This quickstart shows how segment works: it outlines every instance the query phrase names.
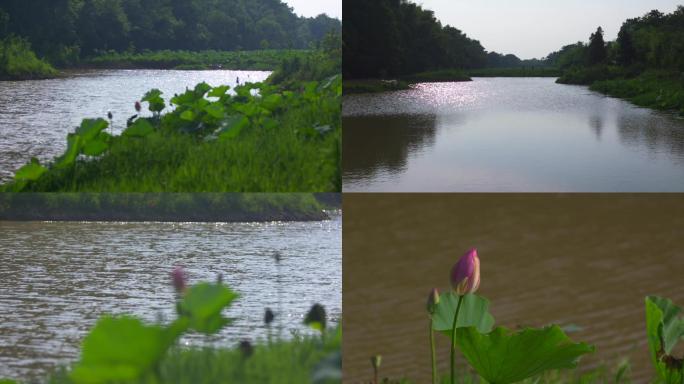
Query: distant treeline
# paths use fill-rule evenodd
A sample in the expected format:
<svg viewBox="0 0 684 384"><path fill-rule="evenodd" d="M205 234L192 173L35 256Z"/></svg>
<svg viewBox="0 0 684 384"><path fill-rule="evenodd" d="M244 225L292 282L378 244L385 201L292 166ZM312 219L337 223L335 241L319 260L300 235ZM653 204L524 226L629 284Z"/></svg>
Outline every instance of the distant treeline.
<svg viewBox="0 0 684 384"><path fill-rule="evenodd" d="M1 0L0 5L0 39L13 35L26 38L39 56L58 66L72 65L81 58L108 51L129 52L140 52L146 50L238 50L306 48L320 40L331 30L340 31L341 21L322 14L314 18L298 17L288 5L279 0L29 0Z"/></svg>
<svg viewBox="0 0 684 384"><path fill-rule="evenodd" d="M21 221L192 221L219 222L272 221L299 221L322 220L329 218L322 209L339 208L339 194L320 194L315 196L309 193L254 193L250 194L240 193L16 193L2 193L0 197L0 220Z"/></svg>
<svg viewBox="0 0 684 384"><path fill-rule="evenodd" d="M505 68L527 66L543 66L545 62L538 60L522 60L515 56L486 51L479 41L470 38L460 30L451 26L443 26L435 17L433 12L406 0L344 0L343 5L344 22L343 29L344 50L343 55L343 73L346 79L363 78L396 77L443 69Z"/></svg>
<svg viewBox="0 0 684 384"><path fill-rule="evenodd" d="M675 110L684 116L684 6L680 5L673 13L665 14L657 10L653 10L643 16L626 20L623 24L615 41L605 42L601 26L591 35L588 43L579 42L565 47L549 56L549 62L559 67L561 74L558 83L590 85L590 89L613 96L624 98L638 105L665 110Z"/></svg>
<svg viewBox="0 0 684 384"><path fill-rule="evenodd" d="M603 38L603 31L600 26L590 37L589 43L579 42L565 46L560 50L549 55L549 62L564 70L571 70L575 68L584 68L606 66L613 66L624 69L626 74L637 74L647 69L651 69L671 71L684 71L684 6L680 5L672 14L664 14L657 10L653 10L643 16L626 20L623 24L616 40L606 43Z"/></svg>

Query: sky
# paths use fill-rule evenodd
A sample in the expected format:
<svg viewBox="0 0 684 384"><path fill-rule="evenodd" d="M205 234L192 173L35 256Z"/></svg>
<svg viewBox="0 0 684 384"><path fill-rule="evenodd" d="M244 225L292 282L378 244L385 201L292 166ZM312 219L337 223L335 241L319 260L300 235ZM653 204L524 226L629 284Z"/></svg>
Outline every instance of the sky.
<svg viewBox="0 0 684 384"><path fill-rule="evenodd" d="M326 13L328 16L340 19L342 18L342 0L282 0L294 9L294 12L298 15L308 17L314 17L322 13Z"/></svg>
<svg viewBox="0 0 684 384"><path fill-rule="evenodd" d="M614 40L623 22L627 19L641 16L653 9L657 9L664 13L669 13L675 10L678 4L684 4L684 0L566 0L562 1L550 0L411 0L427 9L433 10L436 16L442 23L451 25L461 30L470 37L480 41L487 51L496 51L502 53L513 53L522 59L541 58L565 45L581 41L588 41L590 35L599 25L604 29L606 41Z"/></svg>

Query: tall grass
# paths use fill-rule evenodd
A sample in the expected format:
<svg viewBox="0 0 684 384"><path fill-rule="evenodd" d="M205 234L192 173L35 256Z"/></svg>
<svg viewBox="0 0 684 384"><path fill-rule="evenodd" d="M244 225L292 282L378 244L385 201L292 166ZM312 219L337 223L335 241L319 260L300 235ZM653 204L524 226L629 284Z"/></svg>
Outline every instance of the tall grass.
<svg viewBox="0 0 684 384"><path fill-rule="evenodd" d="M255 345L252 354L248 357L239 347L231 348L187 348L177 347L168 352L161 364L159 371L162 384L202 384L225 383L264 384L335 383L340 381L332 380L315 381L314 376L324 360L338 357L341 346L341 333L339 329L328 334L323 340L319 337L297 335L291 340L274 341ZM54 384L72 384L67 369L63 368L48 378L47 383Z"/></svg>

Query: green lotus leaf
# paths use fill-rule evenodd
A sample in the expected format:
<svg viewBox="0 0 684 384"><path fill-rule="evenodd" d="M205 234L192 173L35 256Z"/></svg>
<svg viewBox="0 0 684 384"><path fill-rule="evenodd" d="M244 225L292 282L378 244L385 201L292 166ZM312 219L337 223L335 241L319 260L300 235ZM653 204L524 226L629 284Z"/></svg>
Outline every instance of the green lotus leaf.
<svg viewBox="0 0 684 384"><path fill-rule="evenodd" d="M154 131L154 127L145 119L138 119L129 127L123 132L123 136L136 137L144 137L148 135Z"/></svg>
<svg viewBox="0 0 684 384"><path fill-rule="evenodd" d="M159 89L152 89L146 93L142 99L142 101L145 101L149 103L149 110L152 112L161 112L165 108L165 104L163 98L161 97L162 93Z"/></svg>
<svg viewBox="0 0 684 384"><path fill-rule="evenodd" d="M649 344L649 348L652 360L660 377L667 383L684 383L684 372L679 364L676 363L676 359L670 355L677 344L684 336L684 319L677 316L681 313L681 308L673 304L671 300L654 296L650 296L645 299L646 305L646 317L647 335Z"/></svg>
<svg viewBox="0 0 684 384"><path fill-rule="evenodd" d="M192 110L186 110L180 114L180 118L187 121L193 121L195 117L195 115Z"/></svg>
<svg viewBox="0 0 684 384"><path fill-rule="evenodd" d="M207 334L212 334L217 332L230 321L221 315L222 310L230 305L239 295L222 284L204 283L200 283L188 288L178 306L179 314L189 319L188 323L189 327L199 332Z"/></svg>
<svg viewBox="0 0 684 384"><path fill-rule="evenodd" d="M508 384L518 382L538 375L548 370L572 368L576 367L581 356L593 352L596 348L584 343L575 343L556 325L538 329L527 328L516 332L502 327L495 328L492 332L484 334L474 327L458 328L456 341L457 345L469 363L481 377L491 384Z"/></svg>
<svg viewBox="0 0 684 384"><path fill-rule="evenodd" d="M98 156L106 151L110 147L107 143L101 140L92 140L88 142L83 146L83 154L90 156Z"/></svg>
<svg viewBox="0 0 684 384"><path fill-rule="evenodd" d="M109 124L106 120L100 118L98 119L84 119L79 127L76 129L75 133L81 137L84 143L96 138L100 133L107 128Z"/></svg>
<svg viewBox="0 0 684 384"><path fill-rule="evenodd" d="M488 312L489 305L489 301L483 297L473 294L464 294L457 323L457 328L474 326L482 333L490 332L495 322L493 316ZM451 292L445 292L440 295L440 300L436 307L435 312L432 317L432 325L434 330L441 332L450 337L452 329L454 316L458 301L458 295Z"/></svg>
<svg viewBox="0 0 684 384"><path fill-rule="evenodd" d="M204 111L209 115L217 119L220 119L224 117L224 110L222 106L220 104L216 103L212 103L204 107Z"/></svg>
<svg viewBox="0 0 684 384"><path fill-rule="evenodd" d="M140 379L152 370L154 366L163 356L174 341L173 335L166 329L159 326L145 325L137 318L125 316L117 317L105 316L98 321L95 326L86 337L83 343L81 358L71 372L71 378L76 383L101 383L127 381Z"/></svg>
<svg viewBox="0 0 684 384"><path fill-rule="evenodd" d="M83 140L81 136L77 134L68 134L67 139L67 148L64 154L56 159L55 167L59 168L63 168L73 164L80 153L83 146Z"/></svg>
<svg viewBox="0 0 684 384"><path fill-rule="evenodd" d="M232 139L238 136L243 129L249 126L249 119L243 116L233 115L226 119L223 123L221 128L218 133L220 139L224 140L228 139Z"/></svg>
<svg viewBox="0 0 684 384"><path fill-rule="evenodd" d="M207 96L210 97L220 97L224 96L226 92L230 89L230 86L226 85L222 86L219 86L215 87L208 92Z"/></svg>
<svg viewBox="0 0 684 384"><path fill-rule="evenodd" d="M39 179L41 175L47 171L46 167L42 166L36 158L32 158L30 162L22 167L16 172L15 177L16 180L28 180L33 181Z"/></svg>

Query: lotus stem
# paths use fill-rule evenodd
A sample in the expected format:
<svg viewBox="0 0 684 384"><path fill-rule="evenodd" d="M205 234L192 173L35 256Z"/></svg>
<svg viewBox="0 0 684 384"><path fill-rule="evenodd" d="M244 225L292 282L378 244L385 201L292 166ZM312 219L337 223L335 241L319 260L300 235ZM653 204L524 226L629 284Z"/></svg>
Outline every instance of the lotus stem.
<svg viewBox="0 0 684 384"><path fill-rule="evenodd" d="M450 364L451 384L455 384L455 361L456 339L456 335L457 321L463 297L462 295L458 295L458 301L455 313L452 327L451 342L451 358Z"/></svg>
<svg viewBox="0 0 684 384"><path fill-rule="evenodd" d="M434 333L432 325L433 320L430 316L429 325L430 344L431 350L432 375L432 384L437 384L437 368L436 361L435 342Z"/></svg>

